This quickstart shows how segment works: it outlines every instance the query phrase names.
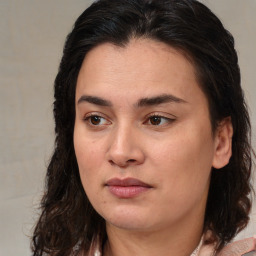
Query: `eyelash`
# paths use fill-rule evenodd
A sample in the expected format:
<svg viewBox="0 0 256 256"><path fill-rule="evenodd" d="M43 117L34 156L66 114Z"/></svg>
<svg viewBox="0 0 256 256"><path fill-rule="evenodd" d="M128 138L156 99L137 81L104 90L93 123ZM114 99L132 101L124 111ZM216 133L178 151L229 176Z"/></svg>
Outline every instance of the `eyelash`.
<svg viewBox="0 0 256 256"><path fill-rule="evenodd" d="M158 114L152 113L154 114L150 114L143 123L143 124L147 125L158 126L165 126L175 121L176 120L175 118L171 118ZM96 113L90 113L90 114L85 116L83 119L86 122L92 127L96 128L97 127L102 127L102 126L111 124L111 122L109 121L104 117L100 114ZM97 121L106 120L107 124L93 124L92 119L93 118L100 119L95 121ZM157 124L152 124L152 119L154 118L158 119L157 122L160 118L160 123ZM163 124L161 124L161 123L164 119L165 123ZM150 122L151 119L151 124ZM156 121L155 119L154 121Z"/></svg>
<svg viewBox="0 0 256 256"><path fill-rule="evenodd" d="M175 121L175 118L171 118L158 114L152 114L148 116L146 122L143 123L145 124L151 121L149 120L152 118L157 118L163 120L165 120L165 124L159 125L160 124L155 124L155 125L151 123L152 124L148 124L148 125L157 126L164 126L169 124Z"/></svg>
<svg viewBox="0 0 256 256"><path fill-rule="evenodd" d="M103 120L103 119L107 121L107 119L102 116L102 115L94 113L90 113L90 114L85 116L83 120L87 122L90 126L97 127L95 126L99 126L101 125L97 125L92 123L92 119L93 117L98 118L101 120ZM111 123L109 120L108 122L111 124Z"/></svg>

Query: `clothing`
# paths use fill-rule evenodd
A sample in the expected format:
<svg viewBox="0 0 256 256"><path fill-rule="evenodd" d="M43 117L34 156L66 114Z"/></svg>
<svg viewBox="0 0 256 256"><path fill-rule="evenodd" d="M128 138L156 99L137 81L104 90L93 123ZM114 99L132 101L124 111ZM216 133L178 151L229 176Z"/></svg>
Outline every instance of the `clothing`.
<svg viewBox="0 0 256 256"><path fill-rule="evenodd" d="M256 236L254 237L253 237L241 240L227 244L220 252L216 254L214 250L214 245L202 245L198 252L197 256L256 256Z"/></svg>
<svg viewBox="0 0 256 256"><path fill-rule="evenodd" d="M204 241L204 237L203 236L199 245L191 255L192 256L256 256L256 236L253 237L233 242L227 245L218 253L215 252L214 245L210 245L204 244L203 239ZM100 249L100 245L99 241L95 240L92 244L90 250L88 254L88 256L103 256L101 251Z"/></svg>

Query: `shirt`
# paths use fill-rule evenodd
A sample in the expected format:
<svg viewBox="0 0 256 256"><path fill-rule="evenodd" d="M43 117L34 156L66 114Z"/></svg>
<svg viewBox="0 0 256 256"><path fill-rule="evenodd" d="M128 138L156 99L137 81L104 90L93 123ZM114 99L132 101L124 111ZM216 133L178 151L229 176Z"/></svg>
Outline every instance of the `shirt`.
<svg viewBox="0 0 256 256"><path fill-rule="evenodd" d="M195 250L190 256L256 256L256 236L249 238L233 242L226 245L220 252L216 253L214 244L204 244L204 236L203 236L198 247ZM103 256L100 247L100 243L96 238L92 243L89 251L87 255L88 256Z"/></svg>

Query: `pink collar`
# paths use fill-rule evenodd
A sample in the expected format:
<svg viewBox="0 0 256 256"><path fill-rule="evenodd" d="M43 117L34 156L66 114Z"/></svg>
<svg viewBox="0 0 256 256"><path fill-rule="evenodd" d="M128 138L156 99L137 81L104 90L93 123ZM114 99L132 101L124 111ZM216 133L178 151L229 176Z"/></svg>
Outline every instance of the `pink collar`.
<svg viewBox="0 0 256 256"><path fill-rule="evenodd" d="M256 256L256 236L253 237L249 238L248 238L230 243L225 246L220 252L216 253L215 251L214 244L202 244L197 253L196 256L242 256L246 256L248 253L248 256Z"/></svg>
<svg viewBox="0 0 256 256"><path fill-rule="evenodd" d="M204 236L203 236L198 247L196 249L192 254L191 256L244 256L256 256L256 236L249 238L233 242L226 245L220 252L216 253L214 244L204 244ZM89 251L87 255L88 256L102 256L102 253L100 247L100 242L98 238L92 242L92 243Z"/></svg>

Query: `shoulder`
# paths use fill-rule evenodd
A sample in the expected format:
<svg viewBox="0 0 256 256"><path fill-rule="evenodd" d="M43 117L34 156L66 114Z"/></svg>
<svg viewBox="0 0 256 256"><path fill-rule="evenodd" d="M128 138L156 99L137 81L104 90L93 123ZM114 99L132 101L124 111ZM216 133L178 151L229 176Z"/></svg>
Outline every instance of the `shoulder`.
<svg viewBox="0 0 256 256"><path fill-rule="evenodd" d="M218 255L219 256L243 256L241 255L248 256L256 256L256 236L249 238L233 242L229 244L222 249Z"/></svg>
<svg viewBox="0 0 256 256"><path fill-rule="evenodd" d="M214 249L214 245L202 245L199 251L198 256L256 256L256 236L253 237L233 242L226 245L220 252L216 254Z"/></svg>

